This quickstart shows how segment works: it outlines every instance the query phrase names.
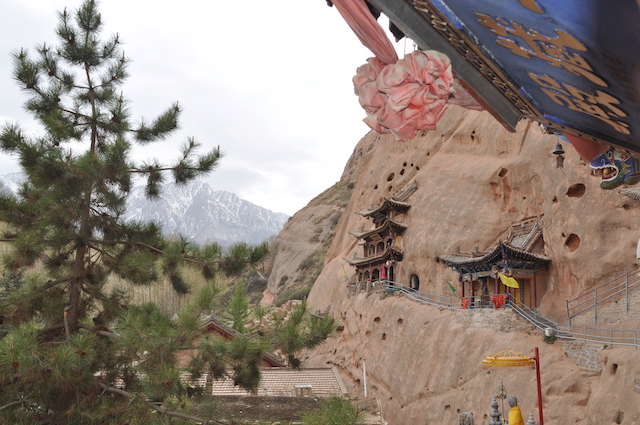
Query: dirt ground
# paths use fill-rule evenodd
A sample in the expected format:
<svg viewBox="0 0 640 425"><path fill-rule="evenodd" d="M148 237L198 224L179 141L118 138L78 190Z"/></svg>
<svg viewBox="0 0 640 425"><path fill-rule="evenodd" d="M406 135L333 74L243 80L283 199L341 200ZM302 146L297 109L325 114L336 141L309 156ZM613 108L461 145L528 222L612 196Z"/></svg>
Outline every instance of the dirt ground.
<svg viewBox="0 0 640 425"><path fill-rule="evenodd" d="M303 414L318 410L322 405L323 399L311 397L279 397L257 396L216 396L215 398L219 413L218 418L231 423L240 423L263 422L267 423L288 421L293 422L299 422Z"/></svg>

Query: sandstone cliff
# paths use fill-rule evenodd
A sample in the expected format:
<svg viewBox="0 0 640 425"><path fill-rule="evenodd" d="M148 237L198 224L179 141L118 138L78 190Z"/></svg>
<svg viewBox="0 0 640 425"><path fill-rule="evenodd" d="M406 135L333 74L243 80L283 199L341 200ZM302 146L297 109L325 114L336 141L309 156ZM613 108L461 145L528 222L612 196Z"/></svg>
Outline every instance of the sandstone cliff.
<svg viewBox="0 0 640 425"><path fill-rule="evenodd" d="M311 305L323 311L329 304L331 313L342 320L339 336L309 355L308 366L331 365L339 368L352 392L363 393L363 359L366 363L368 394L381 399L383 412L390 424L457 424L459 412L473 411L477 424L486 423L492 397L500 384L519 398L526 421L529 410L536 412L535 372L510 370L482 371L482 357L508 348L530 356L537 345L541 351L545 423L626 424L640 423L640 394L634 391L635 379L640 377L640 355L633 350L600 347L595 353L602 371L595 372L573 364L566 348L560 340L552 345L544 343L541 334L506 310L444 311L402 298L362 294L349 297L343 274L345 269L350 276L355 272L344 259L359 254L357 240L349 233L372 227L371 222L355 212L364 211L412 183L418 188L406 201L412 205L402 221L408 225L402 241L404 257L397 267L395 281L407 283L413 274L419 277L421 291L450 295L444 278L455 282L457 274L436 261L439 255L490 247L514 222L537 216L543 217L544 254L552 260L541 284L538 312L560 323L566 323L566 301L635 266L639 205L618 192L600 190L598 179L590 176L589 166L566 144L564 168L558 168L552 151L558 138L543 134L537 123L522 120L516 133L508 133L487 112L474 112L451 106L435 130L423 133L407 143L371 132L358 143L338 185L349 188L349 201L337 204L328 197L317 199L290 219L275 243L276 254L264 299L267 303L287 288L284 277L304 276L300 263L322 244L317 235L331 235L331 245L324 248L323 267L308 296Z"/></svg>

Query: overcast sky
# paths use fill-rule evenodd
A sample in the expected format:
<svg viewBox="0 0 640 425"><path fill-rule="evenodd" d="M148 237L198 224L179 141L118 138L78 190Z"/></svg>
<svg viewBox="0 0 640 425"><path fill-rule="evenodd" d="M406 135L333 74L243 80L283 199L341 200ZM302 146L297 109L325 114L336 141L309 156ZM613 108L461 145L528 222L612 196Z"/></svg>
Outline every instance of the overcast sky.
<svg viewBox="0 0 640 425"><path fill-rule="evenodd" d="M219 145L225 154L218 168L206 180L215 189L232 192L244 199L274 211L292 215L317 195L338 181L353 148L368 130L351 81L356 69L372 55L360 42L335 9L327 6L325 0L242 0L205 2L197 0L166 1L120 0L101 0L100 8L105 24L105 36L119 33L125 53L132 61L123 91L130 101L133 119L152 118L178 100L183 110L180 131L168 142L160 142L136 153L142 159L154 157L169 162L178 152L178 148L190 135L203 144L203 151ZM22 109L26 98L12 78L11 52L22 47L32 50L39 43L58 44L55 32L58 10L77 10L82 0L0 0L0 27L3 33L0 43L0 123L17 121L32 131L41 131ZM0 154L0 175L20 171L15 158Z"/></svg>

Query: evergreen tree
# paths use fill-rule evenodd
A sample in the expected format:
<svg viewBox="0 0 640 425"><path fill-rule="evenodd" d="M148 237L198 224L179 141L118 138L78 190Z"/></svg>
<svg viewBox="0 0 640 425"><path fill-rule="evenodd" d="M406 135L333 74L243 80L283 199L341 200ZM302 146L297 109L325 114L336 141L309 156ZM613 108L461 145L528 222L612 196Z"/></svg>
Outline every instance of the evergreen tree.
<svg viewBox="0 0 640 425"><path fill-rule="evenodd" d="M103 24L95 0L85 0L75 13L61 12L56 32L59 46L37 45L34 56L24 49L14 53L14 77L29 97L25 107L45 128L42 136L28 137L18 124L6 124L0 133L0 151L17 156L26 177L17 197L0 194L0 220L8 225L0 240L11 247L2 258L5 276L0 301L0 423L153 423L162 421L161 415L150 415L152 409L177 418L199 419L170 409L185 403L172 403L186 396L179 353L197 339L203 316L211 311L219 295L214 280L219 273L234 274L261 263L269 252L266 243L253 248L240 243L225 253L219 245L194 246L181 237L165 240L158 224L122 221L122 215L135 177L145 178L148 198L158 198L168 174L176 184L184 184L213 170L222 156L219 148L197 156L198 143L189 138L177 160L168 166L154 160L138 163L131 159L131 146L165 140L177 129L180 110L177 102L152 121L132 122L127 101L119 90L127 75L128 60L121 51L119 36L101 38ZM281 339L275 329L237 341L204 340L187 368L195 378L207 373L216 378L228 376L244 388L255 389L258 382L260 353L280 348ZM132 305L124 291L109 289L108 280L116 277L134 287L165 280L179 293L189 292L189 285L182 272L187 266L199 270L208 282L176 320L161 312L154 304ZM308 332L325 338L335 327L332 318L325 317ZM313 344L302 344L282 351L291 358Z"/></svg>
<svg viewBox="0 0 640 425"><path fill-rule="evenodd" d="M250 315L249 305L250 305L246 292L246 288L243 282L239 282L234 289L231 300L226 309L226 314L223 314L223 318L230 322L232 328L236 331L242 333L251 330L246 328L246 323Z"/></svg>

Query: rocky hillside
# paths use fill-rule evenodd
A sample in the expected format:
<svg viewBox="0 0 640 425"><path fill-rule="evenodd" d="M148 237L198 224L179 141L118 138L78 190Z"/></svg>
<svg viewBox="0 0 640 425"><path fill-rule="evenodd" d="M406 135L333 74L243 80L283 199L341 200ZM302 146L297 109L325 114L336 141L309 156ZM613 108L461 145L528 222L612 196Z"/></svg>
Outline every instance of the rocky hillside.
<svg viewBox="0 0 640 425"><path fill-rule="evenodd" d="M500 384L519 399L524 414L537 409L535 375L532 371L483 371L480 366L483 357L508 348L530 356L537 345L541 351L545 423L610 424L640 424L640 397L634 380L640 380L640 356L635 350L595 347L600 372L575 365L564 343L544 344L541 334L506 311L444 311L402 298L362 294L348 297L344 270L353 282L354 269L344 260L362 254L352 233L373 227L371 222L355 212L365 211L412 183L418 188L406 201L412 205L402 221L409 226L403 236L404 259L397 266L395 280L408 284L410 276L418 275L422 292L450 295L445 279L454 282L458 276L437 261L438 255L489 248L513 223L536 216L543 218L544 253L551 261L539 294L539 314L566 324L566 301L632 268L636 263L637 230L640 205L618 192L600 190L598 178L590 176L589 166L567 145L563 169L558 167L552 151L559 139L543 133L536 123L522 120L516 133L509 133L486 112L472 112L451 106L435 131L423 132L412 141L400 142L387 135L368 134L358 143L338 185L349 188L349 201L338 205L327 199L314 202L294 215L283 229L274 246L276 252L263 302L269 302L288 290L292 276L305 277L303 261L319 248L323 237L332 232L331 244L324 249L323 266L309 294L309 303L323 311L328 305L332 314L342 320L339 336L309 355L308 365L336 365L354 393L363 393L363 360L366 364L368 393L381 400L383 413L390 424L455 424L460 412L474 412L476 424L487 422L491 399ZM640 329L636 322L624 324Z"/></svg>

